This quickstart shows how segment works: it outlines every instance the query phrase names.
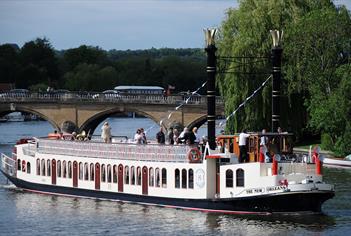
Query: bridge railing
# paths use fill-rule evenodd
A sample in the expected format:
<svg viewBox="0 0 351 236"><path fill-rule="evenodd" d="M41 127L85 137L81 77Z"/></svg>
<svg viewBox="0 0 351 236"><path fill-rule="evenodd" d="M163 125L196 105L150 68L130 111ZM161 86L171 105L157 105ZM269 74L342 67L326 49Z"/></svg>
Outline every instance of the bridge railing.
<svg viewBox="0 0 351 236"><path fill-rule="evenodd" d="M96 92L70 92L62 93L48 92L26 93L16 93L6 92L4 93L0 93L0 102L67 102L78 102L101 103L107 103L105 102L114 103L135 103L158 104L174 104L179 105L186 102L190 105L199 105L207 103L207 96L194 96L188 99L188 96L176 95L169 96L157 95L129 95L111 94L107 94ZM220 97L216 97L216 104L223 104L223 99Z"/></svg>

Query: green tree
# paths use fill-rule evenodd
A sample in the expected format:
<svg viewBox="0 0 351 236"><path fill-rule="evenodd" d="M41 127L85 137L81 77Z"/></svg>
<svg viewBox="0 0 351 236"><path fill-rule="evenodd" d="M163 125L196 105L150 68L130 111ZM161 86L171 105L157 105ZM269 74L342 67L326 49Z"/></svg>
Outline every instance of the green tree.
<svg viewBox="0 0 351 236"><path fill-rule="evenodd" d="M0 45L0 83L13 83L15 82L16 74L17 69L18 71L19 65L19 56L18 58L19 49L17 45L3 44L4 45Z"/></svg>
<svg viewBox="0 0 351 236"><path fill-rule="evenodd" d="M18 73L16 80L16 86L26 88L31 85L38 83L44 83L53 86L57 83L59 77L59 73L57 61L54 50L50 43L48 39L44 38L37 38L36 40L25 43L21 50L19 55L20 59L21 68Z"/></svg>
<svg viewBox="0 0 351 236"><path fill-rule="evenodd" d="M97 47L82 45L80 47L66 50L63 55L63 59L65 64L65 68L63 68L67 71L70 71L80 64L84 63L88 64L107 65L109 61L107 55L106 51L102 50L101 48Z"/></svg>
<svg viewBox="0 0 351 236"><path fill-rule="evenodd" d="M113 88L117 81L117 73L115 69L110 66L106 67L102 67L102 69L100 65L82 63L77 66L73 71L68 72L64 75L65 83L65 87L73 91L100 91Z"/></svg>
<svg viewBox="0 0 351 236"><path fill-rule="evenodd" d="M345 137L347 126L342 114L344 108L335 108L336 104L345 98L340 96L341 76L336 75L338 68L347 62L350 55L350 16L345 7L336 8L331 0L324 0L320 1L314 0L305 1L287 0L267 0L263 1L255 0L242 0L238 9L229 9L225 20L222 25L218 43L220 55L235 56L259 56L266 55L270 52L271 44L271 38L268 30L275 29L284 30L283 53L283 75L284 80L282 86L283 102L281 112L281 121L284 128L301 134L306 127L315 132L329 134L335 145L340 146L335 135ZM230 113L256 88L261 84L264 78L256 73L268 66L262 62L244 67L238 62L232 62L229 67L236 68L237 73L220 75L218 84L222 93L226 99L226 112ZM270 122L271 107L270 89L268 85L262 93L245 106L227 126L229 130L236 131L240 128L248 128L254 130L264 127L268 127ZM340 134L335 128L339 122L344 122L343 130ZM243 72L255 73L247 77ZM347 74L344 68L343 73ZM331 112L336 115L331 116Z"/></svg>
<svg viewBox="0 0 351 236"><path fill-rule="evenodd" d="M298 21L291 25L287 34L286 46L287 62L286 79L288 82L288 91L293 91L301 94L304 98L304 103L308 112L308 127L315 132L321 133L331 138L333 146L329 148L340 154L344 154L351 149L345 149L346 137L349 137L348 133L349 117L345 116L349 110L348 106L351 98L344 91L350 88L347 82L350 78L350 73L349 54L351 51L350 38L351 40L351 19L349 13L345 7L337 8L329 4L329 6L314 10L303 16Z"/></svg>

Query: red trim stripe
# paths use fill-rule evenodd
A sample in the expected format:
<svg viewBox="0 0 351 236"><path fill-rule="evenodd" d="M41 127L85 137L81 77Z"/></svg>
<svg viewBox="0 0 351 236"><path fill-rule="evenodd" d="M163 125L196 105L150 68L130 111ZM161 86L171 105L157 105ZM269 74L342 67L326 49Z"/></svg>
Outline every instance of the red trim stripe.
<svg viewBox="0 0 351 236"><path fill-rule="evenodd" d="M217 155L208 155L207 154L206 159L218 159L223 158L223 156Z"/></svg>

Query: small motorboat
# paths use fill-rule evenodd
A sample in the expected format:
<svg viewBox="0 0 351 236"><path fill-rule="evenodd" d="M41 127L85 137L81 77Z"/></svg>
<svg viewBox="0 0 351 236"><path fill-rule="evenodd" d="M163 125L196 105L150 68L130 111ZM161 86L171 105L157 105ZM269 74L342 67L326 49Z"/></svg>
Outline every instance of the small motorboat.
<svg viewBox="0 0 351 236"><path fill-rule="evenodd" d="M344 158L328 157L321 157L321 161L322 161L324 166L328 167L345 168L351 168L351 154Z"/></svg>

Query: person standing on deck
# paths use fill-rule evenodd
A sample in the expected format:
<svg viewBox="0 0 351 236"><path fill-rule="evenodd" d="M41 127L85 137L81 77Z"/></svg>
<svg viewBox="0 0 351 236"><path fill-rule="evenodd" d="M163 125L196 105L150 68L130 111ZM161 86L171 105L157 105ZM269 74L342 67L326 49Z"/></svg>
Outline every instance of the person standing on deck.
<svg viewBox="0 0 351 236"><path fill-rule="evenodd" d="M269 156L267 154L268 150L267 146L268 142L268 138L269 137L265 136L266 132L266 129L263 129L262 132L260 139L260 153L262 153L264 157L264 159L266 163L270 161Z"/></svg>
<svg viewBox="0 0 351 236"><path fill-rule="evenodd" d="M250 135L244 132L246 131L244 130L243 129L239 136L239 146L240 152L239 159L239 163L248 162L247 155L246 140Z"/></svg>
<svg viewBox="0 0 351 236"><path fill-rule="evenodd" d="M158 144L165 144L165 134L163 133L163 129L161 126L160 130L156 135L156 139Z"/></svg>
<svg viewBox="0 0 351 236"><path fill-rule="evenodd" d="M140 128L142 139L142 144L147 144L147 140L146 135L144 129L145 128Z"/></svg>
<svg viewBox="0 0 351 236"><path fill-rule="evenodd" d="M178 129L174 129L174 133L172 134L174 134L173 139L175 144L179 144L180 142L179 137L179 133Z"/></svg>
<svg viewBox="0 0 351 236"><path fill-rule="evenodd" d="M170 129L167 134L168 143L171 145L175 144L174 143L174 138L173 127L170 127Z"/></svg>
<svg viewBox="0 0 351 236"><path fill-rule="evenodd" d="M200 142L200 138L198 133L197 132L198 128L196 127L195 126L192 130L193 134L194 132L195 138L194 143L197 144L201 143Z"/></svg>
<svg viewBox="0 0 351 236"><path fill-rule="evenodd" d="M135 143L140 144L142 144L142 140L143 138L141 132L140 128L139 130L138 128L134 136L134 139Z"/></svg>
<svg viewBox="0 0 351 236"><path fill-rule="evenodd" d="M101 129L102 131L101 136L104 142L106 143L110 143L111 141L111 128L108 123L109 122L105 122Z"/></svg>

